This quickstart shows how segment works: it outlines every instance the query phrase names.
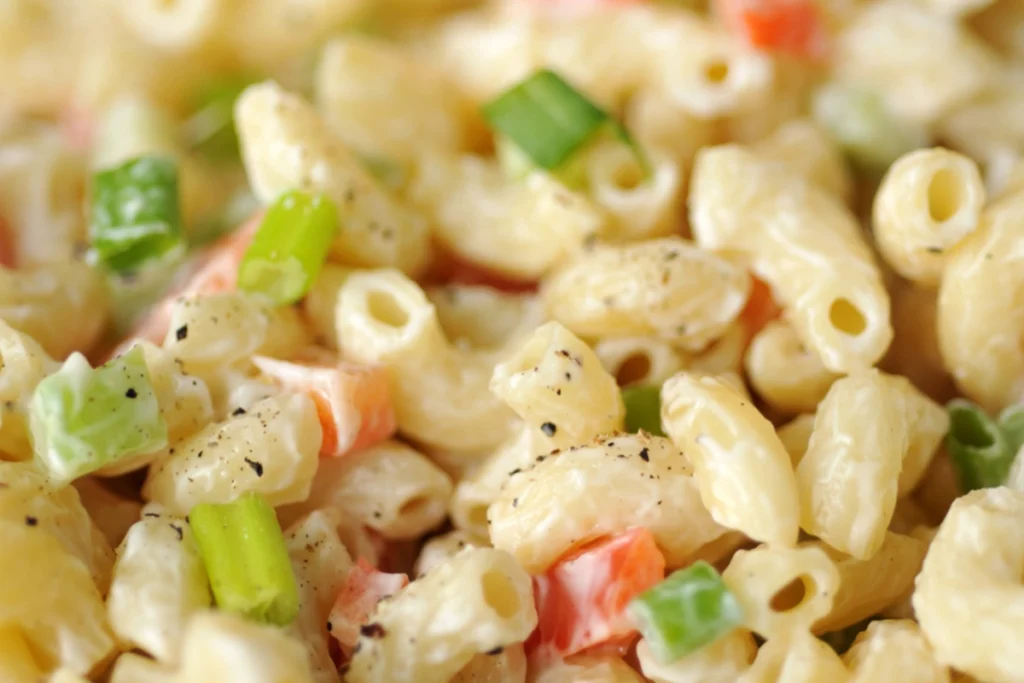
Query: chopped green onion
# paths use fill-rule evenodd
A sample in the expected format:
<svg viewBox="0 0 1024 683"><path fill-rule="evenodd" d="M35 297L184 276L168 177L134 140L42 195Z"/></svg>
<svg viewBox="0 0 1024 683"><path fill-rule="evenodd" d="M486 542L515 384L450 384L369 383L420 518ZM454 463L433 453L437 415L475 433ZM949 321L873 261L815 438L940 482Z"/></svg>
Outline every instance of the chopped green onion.
<svg viewBox="0 0 1024 683"><path fill-rule="evenodd" d="M743 615L738 601L725 585L717 571L705 561L698 561L685 569L674 572L662 582L633 599L628 606L628 612L648 643L652 653L661 663L669 664L709 644L740 625Z"/></svg>
<svg viewBox="0 0 1024 683"><path fill-rule="evenodd" d="M880 172L886 169L902 155L928 144L929 140L926 130L909 122L900 120L888 107L878 93L831 82L815 93L812 105L814 117L818 123L824 127L855 164L870 172Z"/></svg>
<svg viewBox="0 0 1024 683"><path fill-rule="evenodd" d="M250 492L227 504L199 504L190 511L188 519L201 553L218 607L254 620L284 626L295 620L299 607L298 587L282 532L273 508L257 494Z"/></svg>
<svg viewBox="0 0 1024 683"><path fill-rule="evenodd" d="M199 95L195 112L183 123L183 129L186 140L190 147L210 158L220 160L233 161L239 158L239 143L234 120L234 105L239 96L253 81L249 79L238 79L210 84Z"/></svg>
<svg viewBox="0 0 1024 683"><path fill-rule="evenodd" d="M962 491L966 492L980 488L1000 486L1004 482L1016 452L1012 450L1006 436L995 421L990 418L979 406L962 399L956 399L947 405L950 421L950 427L946 439L947 448L958 477Z"/></svg>
<svg viewBox="0 0 1024 683"><path fill-rule="evenodd" d="M41 381L36 388L31 400L30 419L34 451L37 458L55 481L68 482L124 458L158 451L168 445L167 428L159 408L141 347L135 347L125 354L94 370L80 353L72 354L60 370Z"/></svg>
<svg viewBox="0 0 1024 683"><path fill-rule="evenodd" d="M148 261L164 257L183 248L178 190L178 169L174 161L169 158L156 156L145 156L127 162L119 167L99 172L94 177L94 182L90 234L92 247L100 261L115 272L135 271Z"/></svg>
<svg viewBox="0 0 1024 683"><path fill-rule="evenodd" d="M323 195L312 196L297 190L286 193L269 208L239 267L238 285L241 290L263 294L282 305L294 303L304 296L321 270L338 225L338 216L334 204Z"/></svg>
<svg viewBox="0 0 1024 683"><path fill-rule="evenodd" d="M626 411L625 416L625 426L627 431L635 433L642 429L650 434L658 436L665 436L660 419L660 387L656 385L640 385L621 389L622 396Z"/></svg>
<svg viewBox="0 0 1024 683"><path fill-rule="evenodd" d="M1011 454L1010 456L1012 461L1024 443L1024 404L1019 404L1005 408L999 416L998 421L999 427L1007 441L1008 446Z"/></svg>
<svg viewBox="0 0 1024 683"><path fill-rule="evenodd" d="M499 156L516 177L522 175L533 165L561 175L560 171L580 151L598 137L601 132L610 130L634 151L645 170L650 170L645 158L623 126L558 75L551 70L540 70L484 106L481 112L497 135ZM508 146L516 148L522 154L513 156Z"/></svg>

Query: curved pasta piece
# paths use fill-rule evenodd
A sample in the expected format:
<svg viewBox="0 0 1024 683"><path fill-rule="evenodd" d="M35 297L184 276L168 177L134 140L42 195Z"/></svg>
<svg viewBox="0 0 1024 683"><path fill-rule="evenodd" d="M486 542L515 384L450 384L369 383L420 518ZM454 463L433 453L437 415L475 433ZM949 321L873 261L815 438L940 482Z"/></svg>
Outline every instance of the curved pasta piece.
<svg viewBox="0 0 1024 683"><path fill-rule="evenodd" d="M532 679L533 683L642 683L643 678L619 657L612 655L591 654L593 655L577 655L564 660L556 659L541 666Z"/></svg>
<svg viewBox="0 0 1024 683"><path fill-rule="evenodd" d="M279 394L259 402L247 412L220 423L211 424L183 442L151 466L142 489L143 498L165 505L169 511L184 515L197 503L226 503L249 491L258 492L273 506L302 501L308 496L318 462L321 432L314 402L305 394Z"/></svg>
<svg viewBox="0 0 1024 683"><path fill-rule="evenodd" d="M338 458L321 459L308 496L302 503L282 509L281 514L286 519L291 518L295 513L323 507L336 507L349 516L390 540L415 539L436 526L444 519L452 489L451 479L435 464L415 450L397 441L386 441L370 448Z"/></svg>
<svg viewBox="0 0 1024 683"><path fill-rule="evenodd" d="M445 683L478 654L523 642L537 624L530 577L509 554L498 550L468 548L417 581L410 584L390 599L381 602L372 616L373 628L363 629L346 680L357 683Z"/></svg>
<svg viewBox="0 0 1024 683"><path fill-rule="evenodd" d="M1001 487L972 491L954 502L930 546L917 581L912 603L920 625L939 662L983 680L1020 681L1019 659L1015 655L1023 646L1021 640L1024 629L1024 591L1020 578L1024 560L1024 543L1020 542L1019 530L1024 520L1024 493Z"/></svg>
<svg viewBox="0 0 1024 683"><path fill-rule="evenodd" d="M682 449L693 464L694 476L704 504L719 524L740 531L756 540L790 546L797 542L799 512L796 480L790 458L771 425L744 396L718 378L681 372L662 386L661 420L666 432L675 444Z"/></svg>
<svg viewBox="0 0 1024 683"><path fill-rule="evenodd" d="M819 682L844 683L849 680L849 673L837 654L825 643L805 631L795 631L787 636L771 639L759 648L757 655L752 665L743 675L736 679L736 683L815 683Z"/></svg>
<svg viewBox="0 0 1024 683"><path fill-rule="evenodd" d="M363 167L358 158L336 139L313 108L298 96L286 92L270 81L247 89L236 103L236 118L243 157L250 182L257 196L264 202L271 202L283 191L293 189L324 193L334 202L344 219L344 229L339 230L331 249L332 255L342 262L366 267L395 267L412 274L425 266L429 253L429 237L425 223L384 190Z"/></svg>
<svg viewBox="0 0 1024 683"><path fill-rule="evenodd" d="M1017 303L1024 294L1024 278L1020 277L1024 251L1019 247L1024 241L1024 193L1017 193L989 207L983 214L982 225L951 254L940 286L938 304L938 336L940 348L947 367L962 392L994 414L1019 401L1024 394L1024 351L1019 342L1024 323L1024 310Z"/></svg>
<svg viewBox="0 0 1024 683"><path fill-rule="evenodd" d="M870 558L881 546L895 507L901 466L909 446L910 429L904 396L888 379L875 369L841 378L832 387L818 409L807 450L796 469L796 474L801 510L801 528L825 541L832 547L862 559Z"/></svg>
<svg viewBox="0 0 1024 683"><path fill-rule="evenodd" d="M339 292L335 317L341 349L347 359L359 362L382 364L388 371L399 431L429 446L457 451L480 451L496 448L507 434L514 416L511 410L489 392L488 385L496 359L493 353L467 351L451 345L442 332L435 311L420 286L396 270L354 272L346 279ZM439 397L435 400L424 400L425 396Z"/></svg>
<svg viewBox="0 0 1024 683"><path fill-rule="evenodd" d="M542 295L548 314L577 334L591 337L652 336L692 351L700 350L724 334L743 309L750 292L750 280L744 268L677 237L666 237L621 247L600 246L579 255L545 280Z"/></svg>
<svg viewBox="0 0 1024 683"><path fill-rule="evenodd" d="M59 369L58 365L36 341L0 320L0 407L0 460L6 459L25 460L31 458L33 453L29 437L29 403L35 387L43 378Z"/></svg>
<svg viewBox="0 0 1024 683"><path fill-rule="evenodd" d="M549 437L554 445L564 447L582 444L599 435L616 432L622 428L625 411L620 391L615 381L604 369L590 347L557 322L549 322L539 327L503 362L496 365L489 385L491 392L508 404L523 420Z"/></svg>
<svg viewBox="0 0 1024 683"><path fill-rule="evenodd" d="M538 455L531 466L512 472L496 501L489 507L490 537L495 547L507 550L531 573L541 573L569 550L602 536L621 532L630 527L641 526L651 531L670 568L684 565L703 547L725 535L728 530L716 523L701 502L692 468L686 457L666 439L639 434L608 436L589 445Z"/></svg>
<svg viewBox="0 0 1024 683"><path fill-rule="evenodd" d="M746 375L753 389L769 406L783 414L813 412L832 384L840 376L826 368L817 354L803 345L792 326L782 320L776 320L768 323L752 338L744 359Z"/></svg>
<svg viewBox="0 0 1024 683"><path fill-rule="evenodd" d="M16 524L26 524L53 536L68 553L78 559L88 570L96 587L101 594L106 594L110 581L115 552L91 519L75 488L71 487L54 488L45 475L31 463L0 463L0 519Z"/></svg>
<svg viewBox="0 0 1024 683"><path fill-rule="evenodd" d="M95 345L105 328L109 311L109 299L100 274L83 262L71 260L13 271L0 267L0 318L12 327L32 337L55 359L63 359L73 351L87 351Z"/></svg>
<svg viewBox="0 0 1024 683"><path fill-rule="evenodd" d="M0 543L6 556L19 559L6 565L0 587L0 623L19 628L45 672L62 667L79 674L87 674L110 654L115 646L107 622L102 598L84 564L62 547L58 540L42 529L31 526L23 520L18 522L0 520Z"/></svg>
<svg viewBox="0 0 1024 683"><path fill-rule="evenodd" d="M854 218L840 201L804 180L736 145L723 145L703 150L696 159L690 197L691 223L697 243L703 248L737 250L749 258L753 272L770 286L774 297L786 310L801 339L816 352L830 371L842 373L870 367L883 356L894 334L889 320L890 303L878 268Z"/></svg>
<svg viewBox="0 0 1024 683"><path fill-rule="evenodd" d="M172 662L176 660L185 628L189 618L212 605L212 597L204 564L188 524L184 518L150 513L130 528L118 551L107 607L111 626L120 643L127 649L139 648L161 661Z"/></svg>
<svg viewBox="0 0 1024 683"><path fill-rule="evenodd" d="M852 646L843 656L843 662L851 670L853 683L867 683L882 680L893 675L894 670L898 670L900 679L917 683L949 683L951 672L937 661L928 642L915 622L909 619L877 621L870 623L865 631L858 635Z"/></svg>
<svg viewBox="0 0 1024 683"><path fill-rule="evenodd" d="M703 647L669 664L663 664L653 656L645 639L639 641L636 648L636 653L643 675L654 683L734 683L749 667L755 655L756 647L750 632L744 629L734 630Z"/></svg>

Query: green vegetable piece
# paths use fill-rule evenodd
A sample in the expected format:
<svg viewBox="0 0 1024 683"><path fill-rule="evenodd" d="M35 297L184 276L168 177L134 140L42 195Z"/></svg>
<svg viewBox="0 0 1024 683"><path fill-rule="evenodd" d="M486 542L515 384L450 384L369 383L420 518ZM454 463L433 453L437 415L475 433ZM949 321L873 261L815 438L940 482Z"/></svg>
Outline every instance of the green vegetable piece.
<svg viewBox="0 0 1024 683"><path fill-rule="evenodd" d="M685 569L674 572L662 582L633 599L627 607L629 614L648 643L652 653L661 663L669 664L709 644L728 633L742 622L742 611L736 598L726 587L717 571L705 561L699 561Z"/></svg>
<svg viewBox="0 0 1024 683"><path fill-rule="evenodd" d="M92 246L99 260L114 272L135 271L150 261L183 249L178 189L178 171L176 163L170 158L159 156L144 156L129 161L118 167L96 173L94 181L90 235Z"/></svg>
<svg viewBox="0 0 1024 683"><path fill-rule="evenodd" d="M241 290L264 294L280 305L286 305L296 302L304 296L321 270L338 226L338 216L334 204L322 195L312 196L297 190L286 193L269 208L239 267L238 285Z"/></svg>
<svg viewBox="0 0 1024 683"><path fill-rule="evenodd" d="M956 399L947 405L950 421L950 428L946 438L947 449L957 474L962 491L966 492L980 488L1000 486L1004 482L1016 452L1012 450L1009 442L997 423L993 420L977 405L962 399Z"/></svg>
<svg viewBox="0 0 1024 683"><path fill-rule="evenodd" d="M184 137L190 148L212 159L222 161L237 161L240 156L238 137L234 119L234 105L239 96L253 81L249 79L236 79L212 83L202 90L197 99L195 111L183 124Z"/></svg>
<svg viewBox="0 0 1024 683"><path fill-rule="evenodd" d="M1018 404L1013 406L1009 406L1000 413L998 420L999 427L1003 434L1007 442L1010 453L1011 465L1024 442L1024 404Z"/></svg>
<svg viewBox="0 0 1024 683"><path fill-rule="evenodd" d="M886 169L901 156L915 149L929 145L929 137L925 129L910 122L900 120L887 106L880 96L874 92L837 83L830 83L817 91L813 97L812 107L815 120L829 132L831 136L856 165L869 172L880 173Z"/></svg>
<svg viewBox="0 0 1024 683"><path fill-rule="evenodd" d="M626 408L625 425L627 431L635 433L642 429L651 434L659 436L665 436L660 419L660 387L656 385L640 385L623 388L621 393Z"/></svg>
<svg viewBox="0 0 1024 683"><path fill-rule="evenodd" d="M260 495L250 492L227 504L199 504L190 511L188 518L207 571L217 606L256 621L285 626L295 620L299 607L298 587L281 529L273 509Z"/></svg>
<svg viewBox="0 0 1024 683"><path fill-rule="evenodd" d="M482 113L496 134L499 159L513 177L522 177L533 167L539 167L553 173L572 187L582 186L584 177L582 166L566 169L574 157L602 133L610 131L632 149L645 172L649 174L649 164L637 145L622 125L553 71L542 69L482 107ZM510 147L521 153L516 155Z"/></svg>
<svg viewBox="0 0 1024 683"><path fill-rule="evenodd" d="M30 406L30 423L35 456L56 482L68 482L124 458L154 452L166 447L168 442L166 423L160 411L141 347L137 347L94 370L80 353L72 354L59 371L42 380L35 389Z"/></svg>

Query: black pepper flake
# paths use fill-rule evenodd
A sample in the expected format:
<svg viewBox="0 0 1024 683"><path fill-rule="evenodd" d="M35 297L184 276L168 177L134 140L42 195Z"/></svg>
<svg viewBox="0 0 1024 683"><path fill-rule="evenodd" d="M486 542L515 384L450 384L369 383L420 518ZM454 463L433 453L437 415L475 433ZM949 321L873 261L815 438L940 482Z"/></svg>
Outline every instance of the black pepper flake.
<svg viewBox="0 0 1024 683"><path fill-rule="evenodd" d="M25 522L27 526L34 527L38 524L38 519L33 516L25 516Z"/></svg>
<svg viewBox="0 0 1024 683"><path fill-rule="evenodd" d="M262 477L264 470L262 463L248 458L244 458L244 462L251 467L258 477Z"/></svg>
<svg viewBox="0 0 1024 683"><path fill-rule="evenodd" d="M134 388L130 388L125 392L125 396L130 399L134 399L138 396L137 392Z"/></svg>
<svg viewBox="0 0 1024 683"><path fill-rule="evenodd" d="M555 435L557 428L555 424L551 422L545 422L541 425L541 429L546 436L551 437Z"/></svg>
<svg viewBox="0 0 1024 683"><path fill-rule="evenodd" d="M326 628L327 631L330 632L333 630L333 625L331 621L327 621Z"/></svg>
<svg viewBox="0 0 1024 683"><path fill-rule="evenodd" d="M381 624L374 622L367 624L360 627L360 635L370 638L382 638L387 634L384 628Z"/></svg>
<svg viewBox="0 0 1024 683"><path fill-rule="evenodd" d="M188 335L188 325L183 325L176 330L175 334L177 341L182 341L186 339Z"/></svg>
<svg viewBox="0 0 1024 683"><path fill-rule="evenodd" d="M518 507L518 499L519 498L515 497L512 502L513 509Z"/></svg>
<svg viewBox="0 0 1024 683"><path fill-rule="evenodd" d="M639 453L640 458L645 462L649 462L649 451L646 447L641 449Z"/></svg>
<svg viewBox="0 0 1024 683"><path fill-rule="evenodd" d="M517 467L509 472L508 474L509 476L513 476L521 472L521 468Z"/></svg>
<svg viewBox="0 0 1024 683"><path fill-rule="evenodd" d="M183 529L173 524L168 525L177 533L178 539L180 542L183 538Z"/></svg>
<svg viewBox="0 0 1024 683"><path fill-rule="evenodd" d="M240 416L246 414L246 410L242 407L238 407L232 412L232 416Z"/></svg>
<svg viewBox="0 0 1024 683"><path fill-rule="evenodd" d="M499 645L492 649L485 652L486 655L494 656L502 654L503 650L503 646Z"/></svg>

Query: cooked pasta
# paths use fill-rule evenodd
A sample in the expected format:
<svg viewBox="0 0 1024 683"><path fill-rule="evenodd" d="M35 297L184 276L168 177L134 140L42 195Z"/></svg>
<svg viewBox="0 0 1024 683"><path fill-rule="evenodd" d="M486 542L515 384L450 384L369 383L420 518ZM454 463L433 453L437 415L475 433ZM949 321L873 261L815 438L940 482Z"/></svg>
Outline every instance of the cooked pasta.
<svg viewBox="0 0 1024 683"><path fill-rule="evenodd" d="M1024 683L1024 540L1024 115L1024 9L1007 0L0 0L0 683Z"/></svg>

